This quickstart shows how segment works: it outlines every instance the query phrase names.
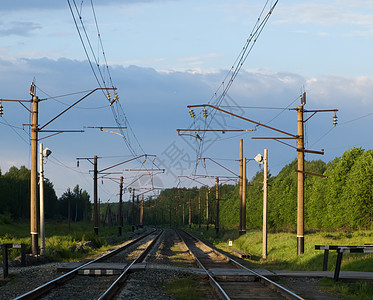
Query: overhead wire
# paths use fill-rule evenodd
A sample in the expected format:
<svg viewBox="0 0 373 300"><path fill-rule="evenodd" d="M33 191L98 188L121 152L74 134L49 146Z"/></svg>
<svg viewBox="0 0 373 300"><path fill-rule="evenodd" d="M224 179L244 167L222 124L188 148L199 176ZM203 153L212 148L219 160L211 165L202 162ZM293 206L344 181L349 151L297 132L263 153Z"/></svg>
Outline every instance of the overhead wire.
<svg viewBox="0 0 373 300"><path fill-rule="evenodd" d="M61 101L57 100L57 98L72 96L79 94L91 92L91 90L82 91L78 92L71 93L57 96L52 96L50 95L46 92L42 90L39 86L35 85L40 92L41 92L48 97L40 100L46 100L51 99L65 106L71 106L71 104L69 103L65 103ZM76 106L73 107L77 109L91 110L96 109L101 109L106 108L110 105L108 103L107 105L96 107L85 107L76 105Z"/></svg>
<svg viewBox="0 0 373 300"><path fill-rule="evenodd" d="M80 10L77 7L75 0L73 2L75 8L75 12L69 0L67 0L69 5L70 10L84 50L94 76L101 89L104 85L106 89L108 81L114 89L114 86L107 60L98 23L97 15L94 6L93 1L91 0L90 3L97 33L99 47L102 51L103 58L106 72L108 76L108 80L105 79L105 77L100 67L99 55L94 52L91 42L82 18L83 2L82 0ZM126 145L133 157L138 156L139 152L145 153L134 131L129 123L128 119L118 99L111 103L111 109L115 120L119 128L119 130ZM83 30L86 41L84 39L78 24L77 18L79 18L82 30ZM130 135L132 136L133 140L137 145L137 149L135 149L130 140ZM97 69L96 71L91 58L93 58ZM126 131L121 127L127 127ZM87 47L85 43L89 43ZM116 92L115 94L117 98Z"/></svg>
<svg viewBox="0 0 373 300"><path fill-rule="evenodd" d="M239 55L236 59L233 65L227 74L222 83L210 99L209 104L219 107L224 98L227 94L234 81L242 67L248 56L251 52L257 40L262 32L278 2L278 0L270 7L268 12L263 19L261 19L269 3L269 0L267 0L246 42ZM197 156L200 156L203 151L203 139L206 133L204 131L202 134L202 141L198 144ZM209 128L209 126L217 113L214 109L210 115L210 120L204 128L205 129ZM225 85L226 80L230 77L229 82ZM222 88L223 90L218 97L218 93Z"/></svg>
<svg viewBox="0 0 373 300"><path fill-rule="evenodd" d="M92 71L95 78L100 88L102 88L102 86L100 82L96 73L89 55L81 33L77 22L76 19L73 9L71 5L70 0L67 0L70 10L71 14L73 18L74 22L76 28L82 45L87 58ZM78 15L82 23L81 15L78 11ZM75 0L73 0L75 7L76 9L76 5ZM83 27L84 29L84 24Z"/></svg>
<svg viewBox="0 0 373 300"><path fill-rule="evenodd" d="M19 129L24 131L25 130L21 128L10 124L6 119L5 117L2 117L2 120L4 120L4 122L0 122L0 124L2 124L7 126L13 130L25 143L30 144L30 142L28 141L15 130L15 129Z"/></svg>

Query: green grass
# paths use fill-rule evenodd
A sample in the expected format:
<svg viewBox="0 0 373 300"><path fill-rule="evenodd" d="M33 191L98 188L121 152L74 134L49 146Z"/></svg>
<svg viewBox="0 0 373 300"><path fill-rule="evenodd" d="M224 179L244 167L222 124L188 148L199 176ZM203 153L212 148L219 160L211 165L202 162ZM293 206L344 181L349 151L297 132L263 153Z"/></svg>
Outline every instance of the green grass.
<svg viewBox="0 0 373 300"><path fill-rule="evenodd" d="M297 254L297 242L296 233L288 232L269 233L267 237L267 260L262 260L262 232L258 230L248 231L245 235L239 236L237 229L227 229L221 230L217 236L214 229L207 231L203 228L193 228L194 233L203 237L213 243L219 248L227 252L232 252L233 249L241 251L252 255L252 259L247 261L250 267L265 268L271 270L298 270L315 271L322 270L324 251L315 250L315 245L361 245L372 242L373 238L373 231L339 232L311 232L305 234L305 253L299 257ZM345 253L343 257L341 268L342 270L357 271L366 271L373 272L373 254L351 254ZM334 270L337 255L335 251L329 251L329 257L328 270ZM233 242L233 246L229 248L228 243L229 239Z"/></svg>
<svg viewBox="0 0 373 300"><path fill-rule="evenodd" d="M192 232L211 242L218 248L228 253L233 253L232 249L251 254L251 259L244 260L249 268L261 268L271 270L289 270L322 271L324 251L315 250L315 245L362 245L373 242L373 231L364 231L346 232L342 231L330 232L305 232L305 253L299 257L297 254L297 242L296 233L292 232L285 232L269 233L267 237L267 250L268 254L266 260L262 259L262 232L258 230L249 230L245 235L239 236L237 228L220 229L218 236L213 228L208 231L203 228L193 227ZM373 299L373 288L371 284L366 282L348 283L336 282L330 279L324 278L321 282L321 288L326 291L334 293L339 295L345 299ZM352 254L344 253L341 266L341 270L350 271L360 271L373 272L373 254ZM336 251L329 251L328 270L334 271L337 254ZM231 239L233 246L229 247L228 243Z"/></svg>
<svg viewBox="0 0 373 300"><path fill-rule="evenodd" d="M117 227L100 227L98 236L94 233L92 224L83 222L73 223L69 224L65 222L58 223L54 222L52 223L47 223L45 229L46 239L45 237L46 255L51 261L68 261L80 259L93 254L106 250L111 244L115 244L124 240L122 239L116 238L118 231ZM30 241L29 224L21 223L16 224L4 224L0 225L0 243L25 243L27 251L30 252ZM76 247L78 243L90 241L92 242L92 247L85 247L85 251L77 251ZM8 252L11 259L20 254L19 250L13 250ZM130 227L123 228L123 232L130 231ZM109 243L106 238L106 237L112 237Z"/></svg>
<svg viewBox="0 0 373 300"><path fill-rule="evenodd" d="M353 299L368 300L372 299L373 291L373 286L366 282L359 282L348 284L341 282L334 282L334 280L327 278L323 278L321 281L321 286L323 290L334 294L338 294L342 295L344 299Z"/></svg>
<svg viewBox="0 0 373 300"><path fill-rule="evenodd" d="M180 278L169 282L165 284L165 289L168 293L173 295L176 299L181 300L192 300L205 299L205 293L201 287L200 280L196 277L189 276L191 277Z"/></svg>

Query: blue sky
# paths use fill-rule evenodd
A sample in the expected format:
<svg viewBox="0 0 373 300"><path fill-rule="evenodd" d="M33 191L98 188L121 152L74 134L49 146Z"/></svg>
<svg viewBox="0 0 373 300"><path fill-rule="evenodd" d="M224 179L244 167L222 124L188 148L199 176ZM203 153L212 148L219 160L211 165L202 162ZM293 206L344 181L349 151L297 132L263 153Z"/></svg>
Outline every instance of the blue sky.
<svg viewBox="0 0 373 300"><path fill-rule="evenodd" d="M93 1L106 56L114 84L118 89L121 104L141 146L145 153L157 155L156 165L169 169L164 176L154 176L154 185L166 187L177 185L177 175L190 176L194 170L196 155L194 138L178 137L176 128L186 128L192 125L186 105L207 103L219 87L243 46L266 1L125 1L107 1ZM308 149L325 149L325 156L307 155L307 159L331 160L351 147L371 148L373 138L369 130L373 111L373 73L371 63L373 28L373 4L369 1L280 1L228 93L225 104L249 107L256 106L278 108L298 106L301 90L307 91L307 109L339 108L339 125L334 128L332 114L318 114L307 122L306 129ZM35 78L40 98L94 89L97 85L88 63L70 12L67 1L10 1L2 5L0 23L0 99L28 99L30 82ZM45 167L46 176L54 183L58 195L78 184L92 194L92 176L88 171L92 168L89 162L81 162L77 169L75 157L101 156L98 169L129 159L131 154L122 139L117 135L91 129L82 134L63 134L43 141L53 152ZM261 129L254 133L238 134L229 133L207 135L205 157L219 158L221 163L238 172L237 162L239 139L244 138L245 155L250 159L268 147L271 173L275 174L286 164L296 158L296 150L271 141L253 141L251 136L273 136L273 133ZM12 165L29 167L30 155L27 126L24 130L21 125L29 122L28 112L20 104L3 102L4 114L0 121L1 130L0 167L3 173ZM53 123L55 129L81 129L85 126L116 126L114 118L102 94L97 93ZM245 109L236 112L256 121L267 122L274 127L296 134L296 113L292 111ZM64 98L51 99L40 104L40 123L44 124L76 100L77 95ZM83 1L81 13L94 49L99 49L94 20L89 1ZM99 185L102 201L117 201L118 185L108 179ZM253 128L250 124L219 115L211 126L226 126L232 129ZM199 163L197 172L212 175L228 175L216 166L208 163L205 170ZM149 160L143 165L137 161L122 168L133 168L153 166ZM248 163L248 175L252 176L259 169L256 164ZM123 173L128 183L135 174ZM145 187L150 184L144 176L141 183ZM187 179L183 179L182 185L190 185ZM103 61L102 53L98 52L99 61ZM212 185L213 181L206 180L206 184Z"/></svg>

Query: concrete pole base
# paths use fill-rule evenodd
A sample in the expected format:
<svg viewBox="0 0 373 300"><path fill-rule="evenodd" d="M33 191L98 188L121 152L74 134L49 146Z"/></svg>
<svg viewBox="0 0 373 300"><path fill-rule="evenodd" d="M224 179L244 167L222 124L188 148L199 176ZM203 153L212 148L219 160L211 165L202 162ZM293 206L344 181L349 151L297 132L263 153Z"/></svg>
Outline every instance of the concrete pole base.
<svg viewBox="0 0 373 300"><path fill-rule="evenodd" d="M32 254L33 256L37 256L39 251L38 246L38 233L31 233L31 248Z"/></svg>
<svg viewBox="0 0 373 300"><path fill-rule="evenodd" d="M297 237L297 254L298 256L304 254L304 237Z"/></svg>

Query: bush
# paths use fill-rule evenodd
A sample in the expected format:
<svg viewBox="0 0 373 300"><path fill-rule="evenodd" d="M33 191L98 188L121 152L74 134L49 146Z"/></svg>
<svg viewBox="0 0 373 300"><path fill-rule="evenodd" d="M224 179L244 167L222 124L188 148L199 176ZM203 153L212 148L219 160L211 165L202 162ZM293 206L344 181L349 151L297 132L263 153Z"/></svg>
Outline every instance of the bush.
<svg viewBox="0 0 373 300"><path fill-rule="evenodd" d="M10 213L9 212L5 212L7 213L0 214L0 225L11 224L13 221Z"/></svg>

